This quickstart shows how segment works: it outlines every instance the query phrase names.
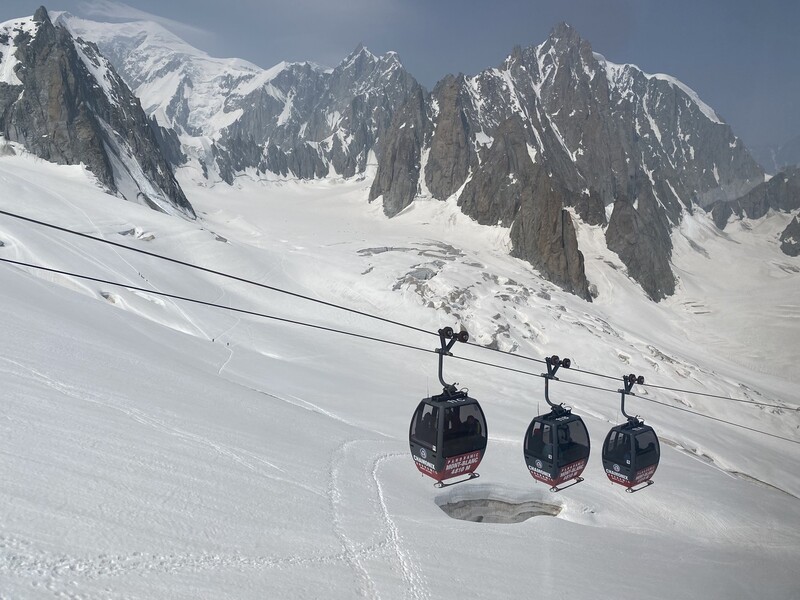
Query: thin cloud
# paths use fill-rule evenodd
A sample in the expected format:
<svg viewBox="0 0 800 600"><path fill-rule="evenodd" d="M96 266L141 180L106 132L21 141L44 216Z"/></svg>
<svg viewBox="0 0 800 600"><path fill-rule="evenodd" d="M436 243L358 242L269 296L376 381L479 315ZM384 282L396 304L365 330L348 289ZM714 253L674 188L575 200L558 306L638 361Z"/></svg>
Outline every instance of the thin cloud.
<svg viewBox="0 0 800 600"><path fill-rule="evenodd" d="M98 19L107 19L117 21L150 21L155 22L172 31L182 37L193 37L210 35L209 31L138 9L116 0L87 0L79 3L79 10L87 17Z"/></svg>

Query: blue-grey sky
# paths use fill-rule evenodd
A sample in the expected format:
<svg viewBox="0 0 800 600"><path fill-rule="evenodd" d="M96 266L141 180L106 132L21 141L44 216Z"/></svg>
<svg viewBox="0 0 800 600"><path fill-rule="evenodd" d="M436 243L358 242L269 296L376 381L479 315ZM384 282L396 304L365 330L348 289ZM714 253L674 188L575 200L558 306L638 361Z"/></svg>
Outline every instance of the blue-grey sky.
<svg viewBox="0 0 800 600"><path fill-rule="evenodd" d="M447 72L472 74L500 63L515 45L539 45L557 22L568 21L598 51L612 61L635 63L647 72L670 73L690 86L725 119L748 145L780 144L800 135L800 2L794 0L423 0L139 0L52 0L47 9L64 11L99 20L137 16L155 18L195 46L216 57L242 57L265 68L282 61L308 60L333 67L361 42L377 54L395 49L408 70L429 89ZM1 0L0 21L32 14L43 0Z"/></svg>

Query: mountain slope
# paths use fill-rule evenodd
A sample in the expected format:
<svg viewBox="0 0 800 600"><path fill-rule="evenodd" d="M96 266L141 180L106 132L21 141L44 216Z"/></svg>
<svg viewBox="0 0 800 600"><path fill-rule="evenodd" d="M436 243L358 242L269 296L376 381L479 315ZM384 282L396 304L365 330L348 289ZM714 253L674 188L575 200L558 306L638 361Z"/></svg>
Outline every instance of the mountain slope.
<svg viewBox="0 0 800 600"><path fill-rule="evenodd" d="M598 454L605 434L620 417L617 383L564 369L550 386L551 399L569 404L586 420L593 444L584 483L554 495L531 479L522 459L522 436L543 400L538 367L466 344L453 347L454 356L497 363L532 375L446 358L444 377L468 387L487 413L490 441L478 480L438 491L416 471L408 451L408 422L419 399L438 390L435 336L411 331L210 275L0 216L0 256L118 281L117 287L0 263L0 328L3 332L0 488L0 589L9 597L265 598L509 598L534 585L546 597L565 593L564 579L553 572L569 570L569 598L581 600L620 596L620 588L652 599L796 596L800 538L800 454L796 445L675 409L685 409L797 440L798 330L798 272L768 239L786 220L778 213L753 224L758 236L734 225L722 236L702 211L687 216L673 234L674 260L682 281L676 295L656 305L638 295L606 247L601 226L578 223L577 234L587 252L587 270L602 289L590 305L539 278L525 262L507 256L508 229L476 224L454 202L421 202L390 220L376 204L364 210L365 181L261 184L188 188L204 224L173 218L102 194L82 169L39 162L15 144L16 156L0 156L0 209L25 215L424 328L465 325L476 343L539 358L553 353L572 358L574 367L605 374L641 373L653 384L783 405L774 409L644 386L625 405L655 427L663 443L654 487L633 495L607 483ZM418 346L422 352L166 298L156 292L172 293ZM530 511L535 502L555 514L502 525L491 519ZM483 522L452 520L442 506L477 506Z"/></svg>
<svg viewBox="0 0 800 600"><path fill-rule="evenodd" d="M800 209L800 168L791 168L774 176L767 181L757 186L741 197L730 201L716 203L710 208L715 222L720 229L725 229L730 218L734 215L739 218L758 219L763 217L771 210L790 212Z"/></svg>
<svg viewBox="0 0 800 600"><path fill-rule="evenodd" d="M607 244L651 299L662 300L675 292L676 280L671 263L671 233L689 211L738 197L764 180L763 172L725 122L689 88L671 76L645 73L635 66L610 63L565 23L557 26L542 45L515 49L502 65L473 76L447 76L429 94L407 73L393 52L377 58L361 45L332 71L306 63L282 64L265 71L243 61L212 59L152 23L98 24L63 14L58 19L74 32L94 41L114 62L160 125L179 134L181 151L172 138L170 155L200 178L230 182L243 173L258 178L323 178L333 174L346 177L367 173L369 164L378 163L368 200L380 199L387 215L398 215L417 197L443 200L455 195L464 212L481 223L512 228L513 253L537 266L542 274L589 301L596 286L585 274L583 250L573 242L578 221L606 227Z"/></svg>
<svg viewBox="0 0 800 600"><path fill-rule="evenodd" d="M89 21L64 13L58 20L76 34L96 42L141 99L148 114L154 116L162 126L178 131L189 155L205 173L216 174L229 184L237 174L250 169L258 173L307 179L335 174L348 177L365 172L372 153L380 153L380 140L390 124L395 111L417 84L402 66L395 52L377 57L361 45L332 71L309 63L280 63L267 71L239 59L216 59L190 46L155 23L140 22L115 24Z"/></svg>
<svg viewBox="0 0 800 600"><path fill-rule="evenodd" d="M448 77L437 85L421 112L430 115L429 134L411 157L427 157L425 164L396 165L391 156L382 155L370 198L383 197L388 215L392 216L409 204L424 187L439 200L458 193L466 212L483 223L512 222L519 207L523 187L533 203L528 211L535 211L535 198L550 192L550 183L539 178L542 188L530 187L530 178L515 177L519 164L489 159L495 139L513 126L529 148L530 163L543 167L559 189L563 207L574 207L578 216L589 224L605 224L609 211L608 244L619 254L631 274L652 298L659 299L674 293L674 277L670 268L670 230L695 203L705 207L716 199L736 197L763 180L763 173L731 131L696 94L672 77L646 74L633 65L616 65L605 60L568 25L562 24L539 46L515 49L502 65L471 77ZM394 189L386 172L421 173L412 184ZM390 135L402 137L409 122L397 119ZM563 270L544 270L551 278L566 279Z"/></svg>
<svg viewBox="0 0 800 600"><path fill-rule="evenodd" d="M0 128L7 139L22 142L27 148L44 159L64 164L83 163L106 187L131 201L142 203L159 210L194 218L194 212L160 151L158 142L138 101L93 44L72 37L65 28L53 25L46 10L42 6L31 19L22 19L0 25L0 36L4 44L2 71L4 75L0 85Z"/></svg>

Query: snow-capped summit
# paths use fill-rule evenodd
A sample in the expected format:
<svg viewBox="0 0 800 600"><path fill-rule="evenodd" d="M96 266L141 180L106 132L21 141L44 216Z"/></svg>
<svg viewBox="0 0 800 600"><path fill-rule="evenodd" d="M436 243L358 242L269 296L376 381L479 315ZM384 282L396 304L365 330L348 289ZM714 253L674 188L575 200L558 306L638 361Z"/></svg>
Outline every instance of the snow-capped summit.
<svg viewBox="0 0 800 600"><path fill-rule="evenodd" d="M0 61L0 129L6 139L22 143L31 152L47 160L64 164L83 164L110 190L130 200L164 211L194 218L194 213L161 150L159 140L138 100L93 43L80 38L74 38L66 28L52 22L46 8L40 7L33 17L11 21L0 25L0 42L2 48Z"/></svg>
<svg viewBox="0 0 800 600"><path fill-rule="evenodd" d="M58 19L76 35L95 41L141 99L146 112L162 125L178 132L186 161L202 170L206 176L232 182L234 174L247 170L284 177L315 178L334 173L348 177L366 170L371 153L377 153L382 133L389 127L394 110L415 84L394 53L378 57L361 44L333 70L308 62L292 63L282 62L267 70L240 59L216 59L184 42L155 22L98 23L63 13Z"/></svg>

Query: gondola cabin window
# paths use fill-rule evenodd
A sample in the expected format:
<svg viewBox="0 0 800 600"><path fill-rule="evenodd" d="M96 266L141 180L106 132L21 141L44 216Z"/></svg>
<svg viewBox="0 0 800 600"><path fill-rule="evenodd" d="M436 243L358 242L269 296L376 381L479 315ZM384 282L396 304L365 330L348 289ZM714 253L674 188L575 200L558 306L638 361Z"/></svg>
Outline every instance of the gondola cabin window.
<svg viewBox="0 0 800 600"><path fill-rule="evenodd" d="M631 447L631 443L629 434L619 431L613 431L610 435L606 444L605 453L606 459L620 464L631 465L631 456L630 451Z"/></svg>
<svg viewBox="0 0 800 600"><path fill-rule="evenodd" d="M435 450L437 442L436 438L436 434L438 418L438 408L429 404L425 404L422 411L417 411L417 418L412 422L411 437L418 442Z"/></svg>
<svg viewBox="0 0 800 600"><path fill-rule="evenodd" d="M635 443L636 465L638 470L657 463L659 459L658 443L655 431L649 430L635 436Z"/></svg>
<svg viewBox="0 0 800 600"><path fill-rule="evenodd" d="M566 424L558 425L559 462L562 464L568 464L585 457L588 453L589 445L588 432L580 421L574 420Z"/></svg>
<svg viewBox="0 0 800 600"><path fill-rule="evenodd" d="M486 438L486 426L482 412L476 404L447 407L445 410L443 443L446 456L455 456L467 452L480 445L481 440Z"/></svg>

